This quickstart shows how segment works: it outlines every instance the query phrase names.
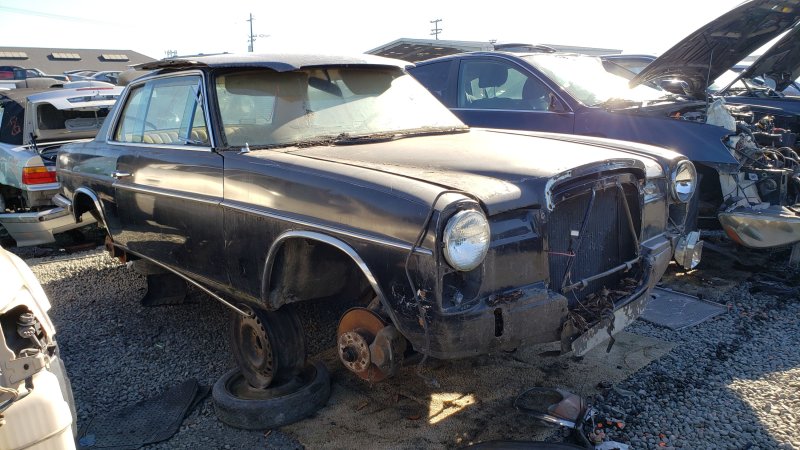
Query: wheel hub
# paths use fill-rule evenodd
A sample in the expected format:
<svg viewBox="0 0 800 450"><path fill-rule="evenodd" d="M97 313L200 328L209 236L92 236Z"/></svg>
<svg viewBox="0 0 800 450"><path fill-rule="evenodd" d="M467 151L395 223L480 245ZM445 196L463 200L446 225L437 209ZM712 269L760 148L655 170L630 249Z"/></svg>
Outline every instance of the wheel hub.
<svg viewBox="0 0 800 450"><path fill-rule="evenodd" d="M363 379L373 382L378 382L396 373L402 359L402 355L405 349L405 340L393 326L388 324L374 312L365 308L352 308L342 316L337 331L337 346L339 357L345 367Z"/></svg>
<svg viewBox="0 0 800 450"><path fill-rule="evenodd" d="M358 373L364 372L369 368L371 361L370 356L369 345L367 341L368 337L363 335L357 331L349 331L339 335L338 340L338 347L340 360L347 368L353 372Z"/></svg>

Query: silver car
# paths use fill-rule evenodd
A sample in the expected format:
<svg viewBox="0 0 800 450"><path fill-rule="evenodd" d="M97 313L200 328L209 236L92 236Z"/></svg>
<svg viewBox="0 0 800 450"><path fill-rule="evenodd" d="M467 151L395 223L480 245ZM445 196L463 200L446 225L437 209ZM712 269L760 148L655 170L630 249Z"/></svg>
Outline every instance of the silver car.
<svg viewBox="0 0 800 450"><path fill-rule="evenodd" d="M122 89L106 83L91 82L78 82L75 87L44 89L17 89L0 92L0 222L19 246L44 244L55 241L53 235L90 223L95 220L87 216L86 220L77 222L66 211L54 204L52 198L58 190L59 184L56 178L55 161L58 150L64 144L94 137Z"/></svg>

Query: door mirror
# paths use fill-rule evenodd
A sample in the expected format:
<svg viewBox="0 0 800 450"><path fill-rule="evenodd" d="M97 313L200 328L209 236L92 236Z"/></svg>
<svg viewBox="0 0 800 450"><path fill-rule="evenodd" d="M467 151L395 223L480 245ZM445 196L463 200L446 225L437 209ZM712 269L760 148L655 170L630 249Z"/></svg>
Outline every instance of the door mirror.
<svg viewBox="0 0 800 450"><path fill-rule="evenodd" d="M554 93L548 93L549 98L548 111L551 112L562 113L569 112L569 110L566 106Z"/></svg>

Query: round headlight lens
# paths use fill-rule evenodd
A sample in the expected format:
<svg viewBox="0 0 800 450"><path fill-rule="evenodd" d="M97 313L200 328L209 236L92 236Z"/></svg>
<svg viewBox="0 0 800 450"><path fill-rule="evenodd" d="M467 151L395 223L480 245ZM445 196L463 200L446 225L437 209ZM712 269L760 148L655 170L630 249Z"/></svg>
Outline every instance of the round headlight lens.
<svg viewBox="0 0 800 450"><path fill-rule="evenodd" d="M697 174L694 165L689 161L681 161L678 164L673 174L671 182L671 189L673 197L676 200L683 203L687 203L691 198L697 186Z"/></svg>
<svg viewBox="0 0 800 450"><path fill-rule="evenodd" d="M490 231L488 221L482 213L472 210L458 212L449 220L445 228L443 237L444 247L444 255L448 263L454 268L460 271L469 271L481 264L488 251L490 239Z"/></svg>

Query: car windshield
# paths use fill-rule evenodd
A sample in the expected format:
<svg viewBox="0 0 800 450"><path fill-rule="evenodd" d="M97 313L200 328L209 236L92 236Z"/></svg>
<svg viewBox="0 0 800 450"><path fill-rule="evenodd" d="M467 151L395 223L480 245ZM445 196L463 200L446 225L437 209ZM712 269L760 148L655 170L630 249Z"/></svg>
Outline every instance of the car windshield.
<svg viewBox="0 0 800 450"><path fill-rule="evenodd" d="M321 68L279 73L269 70L245 70L221 74L216 79L216 90L223 127L228 146L275 146L329 139L381 135L425 133L465 128L463 124L414 79L397 68Z"/></svg>
<svg viewBox="0 0 800 450"><path fill-rule="evenodd" d="M619 100L640 103L662 99L669 96L668 92L646 85L639 85L633 88L629 87L628 80L616 75L607 72L599 58L575 55L551 54L538 54L523 57L529 62L584 105L596 106Z"/></svg>

